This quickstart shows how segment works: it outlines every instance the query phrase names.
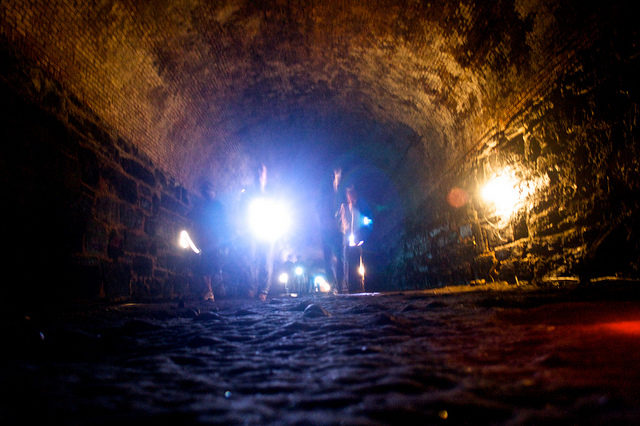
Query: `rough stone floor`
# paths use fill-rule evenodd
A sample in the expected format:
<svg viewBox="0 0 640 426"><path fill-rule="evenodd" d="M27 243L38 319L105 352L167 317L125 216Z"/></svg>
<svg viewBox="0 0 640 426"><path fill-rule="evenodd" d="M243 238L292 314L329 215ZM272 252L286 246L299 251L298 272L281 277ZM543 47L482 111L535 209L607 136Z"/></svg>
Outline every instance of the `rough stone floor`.
<svg viewBox="0 0 640 426"><path fill-rule="evenodd" d="M263 303L245 300L226 300L183 307L176 304L124 304L35 318L2 318L3 359L0 368L0 424L136 424L473 424L639 424L640 418L640 299L634 290L513 290L509 291L427 292L334 296L281 297Z"/></svg>

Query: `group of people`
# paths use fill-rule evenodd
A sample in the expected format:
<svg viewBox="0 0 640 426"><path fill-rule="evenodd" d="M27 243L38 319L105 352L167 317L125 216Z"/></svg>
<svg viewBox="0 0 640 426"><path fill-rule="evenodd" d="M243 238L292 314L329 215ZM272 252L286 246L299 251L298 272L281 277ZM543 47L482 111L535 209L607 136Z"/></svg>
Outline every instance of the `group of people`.
<svg viewBox="0 0 640 426"><path fill-rule="evenodd" d="M341 168L335 168L331 179L322 191L317 210L319 219L326 276L333 293L355 293L364 291L364 276L361 270L363 237L362 228L363 215L360 208L356 191L353 185L344 187ZM233 226L222 205L209 183L202 187L202 200L192 213L192 220L195 226L194 233L197 237L201 250L199 258L198 273L202 278L203 298L207 300L214 300L214 282L221 279L222 260L225 243L232 239L229 231ZM248 264L249 275L245 292L248 297L256 297L262 301L266 300L274 279L274 265L276 254L276 242L259 240L254 238L245 238L245 243L240 251ZM257 170L257 186L244 194L244 199L268 195L267 179L269 170L262 163Z"/></svg>

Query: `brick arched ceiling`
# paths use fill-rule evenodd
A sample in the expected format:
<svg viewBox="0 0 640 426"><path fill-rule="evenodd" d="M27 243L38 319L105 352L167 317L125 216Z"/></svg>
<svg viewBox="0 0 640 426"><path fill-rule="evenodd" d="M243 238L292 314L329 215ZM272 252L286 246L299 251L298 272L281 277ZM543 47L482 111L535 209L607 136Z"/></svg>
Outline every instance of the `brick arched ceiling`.
<svg viewBox="0 0 640 426"><path fill-rule="evenodd" d="M590 41L607 17L579 2L524 0L500 1L239 1L171 0L31 1L5 0L0 6L1 38L19 54L35 62L96 113L108 125L188 186L209 175L223 188L246 180L253 161L263 158L268 162L297 162L319 172L338 159L358 159L389 177L405 196L413 201L487 134L500 128L515 110L538 93L571 59L573 52Z"/></svg>

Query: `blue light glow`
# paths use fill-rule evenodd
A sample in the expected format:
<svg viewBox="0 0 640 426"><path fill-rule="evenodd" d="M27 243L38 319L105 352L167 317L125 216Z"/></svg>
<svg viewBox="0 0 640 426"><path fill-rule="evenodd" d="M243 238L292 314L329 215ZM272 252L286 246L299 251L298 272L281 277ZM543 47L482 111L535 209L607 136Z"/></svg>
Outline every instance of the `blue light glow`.
<svg viewBox="0 0 640 426"><path fill-rule="evenodd" d="M290 229L291 221L287 207L280 203L274 200L266 198L258 198L253 200L249 207L249 225L255 236L259 239L265 241L275 241L286 233Z"/></svg>

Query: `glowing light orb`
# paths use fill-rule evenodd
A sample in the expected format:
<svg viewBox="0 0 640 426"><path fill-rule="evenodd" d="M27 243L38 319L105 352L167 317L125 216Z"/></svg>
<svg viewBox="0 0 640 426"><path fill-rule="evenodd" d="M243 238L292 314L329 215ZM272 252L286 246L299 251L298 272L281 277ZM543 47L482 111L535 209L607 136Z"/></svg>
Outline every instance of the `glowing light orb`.
<svg viewBox="0 0 640 426"><path fill-rule="evenodd" d="M548 183L546 179L528 180L522 180L518 179L514 170L508 167L488 181L482 189L481 194L482 198L488 203L494 206L496 214L504 219L508 218L516 211L520 208L528 196L532 194L542 185Z"/></svg>
<svg viewBox="0 0 640 426"><path fill-rule="evenodd" d="M295 275L297 276L301 276L303 274L304 270L301 266L297 266L294 270Z"/></svg>
<svg viewBox="0 0 640 426"><path fill-rule="evenodd" d="M517 183L515 180L509 173L503 172L503 173L494 177L486 183L482 190L482 196L485 201L494 205L497 215L504 217L509 217L513 212L519 200L519 192L517 188Z"/></svg>
<svg viewBox="0 0 640 426"><path fill-rule="evenodd" d="M355 237L354 234L350 234L348 237L348 245L352 247L356 245L355 241Z"/></svg>
<svg viewBox="0 0 640 426"><path fill-rule="evenodd" d="M450 190L447 196L447 202L453 207L458 208L463 206L469 201L469 196L467 192L461 188L455 187Z"/></svg>
<svg viewBox="0 0 640 426"><path fill-rule="evenodd" d="M289 212L285 205L269 198L257 198L249 205L249 221L250 229L259 240L273 242L281 237L289 230L291 223Z"/></svg>
<svg viewBox="0 0 640 426"><path fill-rule="evenodd" d="M285 272L286 273L281 273L278 278L278 281L283 284L287 284L289 280L289 277L287 273Z"/></svg>
<svg viewBox="0 0 640 426"><path fill-rule="evenodd" d="M372 224L372 219L366 216L364 216L362 222L364 226L368 226Z"/></svg>
<svg viewBox="0 0 640 426"><path fill-rule="evenodd" d="M495 208L495 213L501 220L501 225L505 225L513 214L525 205L528 197L534 194L541 188L549 185L550 181L548 174L535 177L531 176L527 179L522 179L518 176L525 175L527 171L522 171L517 174L515 169L509 166L505 168L488 181L481 190L480 194L483 200Z"/></svg>

